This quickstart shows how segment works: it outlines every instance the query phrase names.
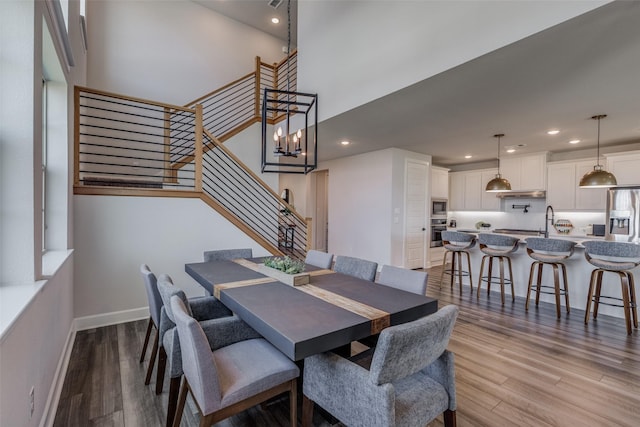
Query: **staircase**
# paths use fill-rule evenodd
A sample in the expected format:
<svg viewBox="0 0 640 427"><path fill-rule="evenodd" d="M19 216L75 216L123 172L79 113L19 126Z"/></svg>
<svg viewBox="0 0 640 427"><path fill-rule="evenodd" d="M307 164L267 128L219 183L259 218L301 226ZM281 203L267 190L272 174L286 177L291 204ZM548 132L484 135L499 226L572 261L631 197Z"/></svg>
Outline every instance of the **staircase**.
<svg viewBox="0 0 640 427"><path fill-rule="evenodd" d="M287 59L273 65L265 64L257 57L254 71L184 106L178 106L80 87L75 87L75 145L74 193L89 195L125 195L155 197L184 197L199 198L243 231L273 255L303 258L310 246L310 218L303 218L222 143L261 120L261 99L264 88L284 87L285 72L280 72L286 64ZM281 115L267 118L268 125L277 123L285 117ZM290 61L295 67L297 55L294 51Z"/></svg>

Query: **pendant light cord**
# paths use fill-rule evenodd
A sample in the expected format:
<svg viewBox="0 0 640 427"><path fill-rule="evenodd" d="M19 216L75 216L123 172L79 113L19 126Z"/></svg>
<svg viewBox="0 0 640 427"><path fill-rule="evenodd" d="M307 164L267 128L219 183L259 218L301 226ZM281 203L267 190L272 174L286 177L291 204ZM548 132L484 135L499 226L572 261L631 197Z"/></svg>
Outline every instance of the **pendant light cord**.
<svg viewBox="0 0 640 427"><path fill-rule="evenodd" d="M598 127L597 125L597 155L596 164L597 166L601 166L600 163L599 147L600 141L600 124L601 118L599 115L597 118Z"/></svg>

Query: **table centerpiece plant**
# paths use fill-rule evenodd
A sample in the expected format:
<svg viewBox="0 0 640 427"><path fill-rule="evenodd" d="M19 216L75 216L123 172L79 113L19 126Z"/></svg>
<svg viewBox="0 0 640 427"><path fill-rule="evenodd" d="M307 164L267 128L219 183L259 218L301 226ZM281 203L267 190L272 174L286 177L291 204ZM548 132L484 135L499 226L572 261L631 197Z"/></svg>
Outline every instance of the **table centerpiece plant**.
<svg viewBox="0 0 640 427"><path fill-rule="evenodd" d="M300 260L294 259L288 256L282 257L266 258L261 272L284 283L294 286L304 285L309 283L309 274L303 273L305 269L305 263Z"/></svg>

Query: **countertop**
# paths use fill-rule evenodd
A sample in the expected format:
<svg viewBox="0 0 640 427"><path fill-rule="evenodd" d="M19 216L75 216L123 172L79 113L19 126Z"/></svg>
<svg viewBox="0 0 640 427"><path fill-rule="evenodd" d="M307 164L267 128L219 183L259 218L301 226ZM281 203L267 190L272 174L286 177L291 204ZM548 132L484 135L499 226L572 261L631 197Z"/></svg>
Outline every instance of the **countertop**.
<svg viewBox="0 0 640 427"><path fill-rule="evenodd" d="M596 236L577 233L561 234L549 231L549 238L570 240L576 242L578 247L582 247L582 242L590 240L604 240L605 236ZM524 239L531 237L545 237L542 235L520 234L512 233L514 234L498 233L497 234L514 237L519 239L521 244L526 243ZM448 228L449 231L456 231L474 234L487 233L492 233L494 229L482 230L466 229Z"/></svg>

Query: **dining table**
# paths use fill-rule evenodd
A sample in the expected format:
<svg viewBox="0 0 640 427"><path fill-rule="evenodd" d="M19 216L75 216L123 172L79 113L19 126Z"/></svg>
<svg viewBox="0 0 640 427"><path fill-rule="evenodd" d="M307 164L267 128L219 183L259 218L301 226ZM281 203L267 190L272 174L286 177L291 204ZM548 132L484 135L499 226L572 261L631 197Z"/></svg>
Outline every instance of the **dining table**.
<svg viewBox="0 0 640 427"><path fill-rule="evenodd" d="M293 361L299 361L311 355L345 347L352 342L377 334L387 327L412 321L438 311L438 301L433 299L326 269L321 269L307 264L304 272L309 274L309 283L297 286L286 284L264 273L263 258L250 258L185 264L185 272L198 282L208 293L214 295L227 307Z"/></svg>

